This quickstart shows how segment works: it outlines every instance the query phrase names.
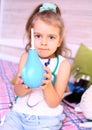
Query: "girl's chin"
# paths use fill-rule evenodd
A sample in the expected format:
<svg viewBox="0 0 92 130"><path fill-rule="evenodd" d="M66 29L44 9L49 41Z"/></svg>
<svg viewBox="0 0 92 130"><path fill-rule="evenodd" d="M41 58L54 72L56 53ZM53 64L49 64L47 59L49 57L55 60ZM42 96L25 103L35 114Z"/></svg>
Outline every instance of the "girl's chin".
<svg viewBox="0 0 92 130"><path fill-rule="evenodd" d="M49 55L51 56L47 55L40 55L38 56L42 59L46 59L53 58L56 56L54 55Z"/></svg>
<svg viewBox="0 0 92 130"><path fill-rule="evenodd" d="M38 56L42 59L47 59L49 57L47 56Z"/></svg>

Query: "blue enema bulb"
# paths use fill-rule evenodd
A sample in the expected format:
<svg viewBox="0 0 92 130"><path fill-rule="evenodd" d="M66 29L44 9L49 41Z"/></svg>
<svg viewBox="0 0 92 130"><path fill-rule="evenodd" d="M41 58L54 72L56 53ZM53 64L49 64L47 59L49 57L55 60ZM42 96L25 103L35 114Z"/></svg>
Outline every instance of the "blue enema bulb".
<svg viewBox="0 0 92 130"><path fill-rule="evenodd" d="M21 76L24 82L24 85L25 83L28 87L33 88L37 88L41 86L42 84L43 86L42 80L44 80L45 79L43 75L45 72L45 71L41 62L38 55L37 51L34 47L34 31L32 27L31 32L31 42L32 46L30 50L29 48L28 55L28 56L26 64L25 64L23 69L22 72Z"/></svg>
<svg viewBox="0 0 92 130"><path fill-rule="evenodd" d="M42 80L44 80L45 79L43 75L45 73L46 73L40 60L37 52L35 49L30 49L28 53L28 58L26 63L22 71L22 74L21 75L24 82L24 84L25 84L29 87L33 88L37 88L41 86L42 84L43 86Z"/></svg>

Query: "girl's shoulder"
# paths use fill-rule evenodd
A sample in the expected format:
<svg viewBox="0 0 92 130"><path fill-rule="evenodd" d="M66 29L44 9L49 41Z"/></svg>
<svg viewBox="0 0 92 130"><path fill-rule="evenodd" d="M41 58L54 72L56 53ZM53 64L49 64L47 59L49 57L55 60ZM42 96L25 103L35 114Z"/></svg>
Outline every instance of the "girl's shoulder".
<svg viewBox="0 0 92 130"><path fill-rule="evenodd" d="M28 52L24 52L23 54L22 52L21 58L26 58L28 56Z"/></svg>
<svg viewBox="0 0 92 130"><path fill-rule="evenodd" d="M63 57L64 56L59 55L59 63L58 68L61 72L62 68L65 70L66 69L67 70L71 70L71 66L67 58Z"/></svg>
<svg viewBox="0 0 92 130"><path fill-rule="evenodd" d="M21 55L19 63L19 71L20 73L25 64L28 56L28 54L29 53L25 52Z"/></svg>
<svg viewBox="0 0 92 130"><path fill-rule="evenodd" d="M59 65L59 69L62 70L62 68L66 70L66 71L69 70L70 72L71 68L71 65L68 60L68 59L62 56L59 56L60 60Z"/></svg>
<svg viewBox="0 0 92 130"><path fill-rule="evenodd" d="M66 64L66 63L70 65L69 61L64 57L60 55L57 57L59 57L59 61L61 65L62 63L65 64Z"/></svg>
<svg viewBox="0 0 92 130"><path fill-rule="evenodd" d="M21 55L20 60L20 62L26 62L28 55L28 54L29 53L25 52Z"/></svg>

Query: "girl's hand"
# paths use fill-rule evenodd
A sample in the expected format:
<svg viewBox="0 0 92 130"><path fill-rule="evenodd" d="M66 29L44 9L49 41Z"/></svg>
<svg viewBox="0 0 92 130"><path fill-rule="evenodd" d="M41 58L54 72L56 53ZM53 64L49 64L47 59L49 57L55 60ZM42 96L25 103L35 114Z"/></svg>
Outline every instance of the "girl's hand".
<svg viewBox="0 0 92 130"><path fill-rule="evenodd" d="M15 85L20 85L24 87L24 88L28 88L28 86L24 84L23 80L22 80L21 76L18 76L17 80L16 81Z"/></svg>
<svg viewBox="0 0 92 130"><path fill-rule="evenodd" d="M44 66L44 70L47 72L42 76L44 76L46 80L42 80L43 84L43 85L39 87L42 89L44 89L50 86L52 86L52 76L51 71L48 67Z"/></svg>
<svg viewBox="0 0 92 130"><path fill-rule="evenodd" d="M15 90L16 95L21 96L23 96L31 92L33 90L26 85L24 83L21 77L19 76L18 75L14 88L14 92Z"/></svg>

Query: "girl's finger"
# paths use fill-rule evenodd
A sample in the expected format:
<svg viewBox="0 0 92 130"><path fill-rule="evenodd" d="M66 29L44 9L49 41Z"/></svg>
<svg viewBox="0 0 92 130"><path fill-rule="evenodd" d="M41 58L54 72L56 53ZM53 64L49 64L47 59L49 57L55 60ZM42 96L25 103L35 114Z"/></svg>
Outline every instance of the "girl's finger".
<svg viewBox="0 0 92 130"><path fill-rule="evenodd" d="M44 66L44 69L47 73L51 73L51 71L49 67Z"/></svg>
<svg viewBox="0 0 92 130"><path fill-rule="evenodd" d="M51 80L52 79L52 75L47 73L45 75L44 73L44 77L46 78L47 81L47 79Z"/></svg>

